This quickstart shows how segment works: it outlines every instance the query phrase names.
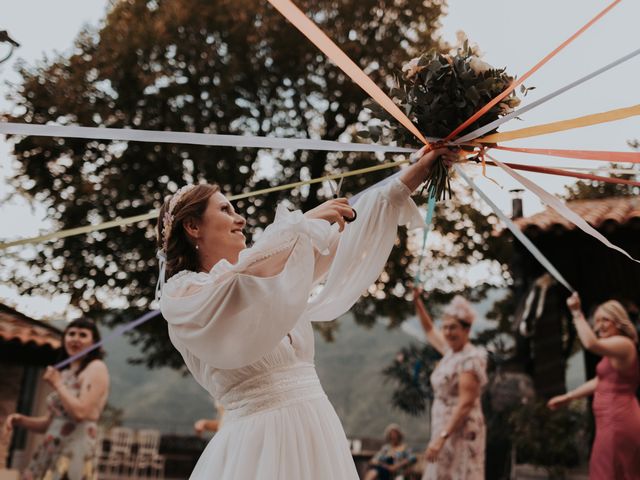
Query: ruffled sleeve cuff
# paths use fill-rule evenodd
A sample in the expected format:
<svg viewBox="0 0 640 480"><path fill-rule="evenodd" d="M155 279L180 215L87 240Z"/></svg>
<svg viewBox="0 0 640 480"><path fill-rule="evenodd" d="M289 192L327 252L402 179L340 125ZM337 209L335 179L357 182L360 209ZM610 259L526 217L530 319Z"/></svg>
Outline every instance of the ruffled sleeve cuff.
<svg viewBox="0 0 640 480"><path fill-rule="evenodd" d="M315 250L326 256L330 250L330 244L332 237L332 227L328 221L321 219L310 219L304 216L300 210L291 211L281 202L277 208L274 222L267 227L253 246L240 252L237 263L232 264L224 258L214 265L210 272L211 275L216 276L230 272L244 272L253 264L289 248L297 237L302 235L308 238Z"/></svg>
<svg viewBox="0 0 640 480"><path fill-rule="evenodd" d="M398 225L405 225L408 229L425 228L426 224L420 212L415 203L411 198L412 191L398 178L396 178L383 188L382 194L390 204L400 209L400 213L398 219Z"/></svg>
<svg viewBox="0 0 640 480"><path fill-rule="evenodd" d="M274 222L266 229L263 235L275 236L279 235L283 232L290 232L296 235L302 234L308 236L312 243L315 249L319 251L322 255L327 255L332 237L332 228L330 223L323 219L312 219L305 217L301 210L290 211L284 204L280 203L277 208Z"/></svg>

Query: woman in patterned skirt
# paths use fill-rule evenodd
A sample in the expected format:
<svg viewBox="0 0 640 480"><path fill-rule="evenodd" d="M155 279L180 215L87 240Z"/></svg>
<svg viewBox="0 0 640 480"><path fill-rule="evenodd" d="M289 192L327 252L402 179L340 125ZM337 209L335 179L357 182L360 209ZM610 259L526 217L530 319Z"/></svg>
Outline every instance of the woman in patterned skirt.
<svg viewBox="0 0 640 480"><path fill-rule="evenodd" d="M434 393L434 401L431 413L431 439L425 453L428 464L422 479L435 480L484 480L485 446L486 431L480 400L482 389L487 384L486 363L486 352L470 343L469 336L475 313L469 303L459 295L445 308L440 329L436 328L421 299L422 290L416 289L413 294L417 313L430 343L443 357L431 375L431 382Z"/></svg>
<svg viewBox="0 0 640 480"><path fill-rule="evenodd" d="M39 433L44 433L44 438L22 476L23 480L91 480L97 478L96 460L97 440L97 422L106 404L109 386L109 375L105 363L101 360L105 353L100 349L96 349L74 362L60 372L52 367L48 367L43 377L54 389L47 399L48 415L37 417L26 416L18 413L9 415L5 423L6 429L10 431L15 427L21 427ZM63 334L63 345L65 358L71 357L100 340L99 330L91 320L79 319L69 323Z"/></svg>

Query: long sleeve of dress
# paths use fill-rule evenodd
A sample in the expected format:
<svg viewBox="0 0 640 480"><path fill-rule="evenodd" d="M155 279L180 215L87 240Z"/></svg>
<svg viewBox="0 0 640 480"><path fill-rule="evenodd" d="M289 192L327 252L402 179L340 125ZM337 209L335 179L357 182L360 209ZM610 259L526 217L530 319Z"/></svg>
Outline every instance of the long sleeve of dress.
<svg viewBox="0 0 640 480"><path fill-rule="evenodd" d="M278 207L275 222L268 227L254 246L243 251L235 265L223 260L217 263L210 272L186 272L175 275L165 285L160 303L161 310L169 325L169 336L193 371L208 367L223 369L239 368L255 362L274 349L299 320L324 321L332 320L349 310L368 286L377 279L395 242L398 224L423 225L422 220L406 186L398 179L389 184L363 194L354 207L359 217L339 235L327 221L307 219L300 211L290 212L283 206ZM309 301L310 295L319 278L327 278L318 296Z"/></svg>
<svg viewBox="0 0 640 480"><path fill-rule="evenodd" d="M177 274L167 282L160 303L162 314L168 320L170 337L184 357L193 355L202 362L216 368L229 369L242 367L260 359L275 347L297 323L305 309L314 278L315 253L328 252L333 230L327 221L306 219L300 211L290 212L282 205L278 209L274 223L268 227L254 246L243 251L237 263L233 265L224 260L217 263L210 272L186 272ZM261 276L260 271L276 271L269 276ZM276 262L275 268L268 263Z"/></svg>
<svg viewBox="0 0 640 480"><path fill-rule="evenodd" d="M357 220L346 227L340 238L335 256L328 272L324 287L320 293L310 301L304 315L309 321L330 321L347 312L365 291L378 277L382 271L397 237L397 229L399 225L406 225L410 228L423 227L424 223L419 211L410 196L411 192L401 180L397 178L391 182L377 189L373 189L362 195L354 206L358 215Z"/></svg>

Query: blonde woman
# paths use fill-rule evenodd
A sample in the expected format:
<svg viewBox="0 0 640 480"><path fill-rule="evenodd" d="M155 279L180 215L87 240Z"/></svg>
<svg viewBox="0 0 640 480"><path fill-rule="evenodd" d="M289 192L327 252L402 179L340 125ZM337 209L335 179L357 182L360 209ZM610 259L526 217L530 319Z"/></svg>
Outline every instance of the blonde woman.
<svg viewBox="0 0 640 480"><path fill-rule="evenodd" d="M625 309L618 301L610 300L600 305L596 310L594 316L594 332L582 313L579 295L575 292L567 301L580 340L585 349L603 358L596 367L596 376L574 390L551 399L548 403L549 408L555 409L577 399L594 395L593 410L596 423L596 433L590 461L589 476L590 480L618 479L623 480L640 478L640 406L635 394L640 382L640 367L637 350L638 334Z"/></svg>
<svg viewBox="0 0 640 480"><path fill-rule="evenodd" d="M416 311L424 329L429 343L444 356L431 375L431 382L434 393L434 401L431 413L431 439L424 455L429 463L424 473L423 480L484 480L485 447L486 429L480 401L482 389L487 384L486 363L486 352L472 344L469 338L472 324L476 315L468 301L458 294L444 310L440 328L436 328L421 298L422 291L417 288L414 292L414 300Z"/></svg>

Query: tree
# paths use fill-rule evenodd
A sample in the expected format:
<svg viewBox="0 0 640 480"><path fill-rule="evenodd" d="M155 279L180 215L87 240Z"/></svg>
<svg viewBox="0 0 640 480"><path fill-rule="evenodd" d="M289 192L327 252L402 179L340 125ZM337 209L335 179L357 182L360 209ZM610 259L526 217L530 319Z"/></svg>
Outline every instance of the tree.
<svg viewBox="0 0 640 480"><path fill-rule="evenodd" d="M209 2L202 0L131 0L113 3L101 29L81 32L71 53L20 70L23 81L10 95L16 107L4 120L16 121L198 132L252 134L349 140L357 127L366 95L266 2L243 0ZM186 182L204 180L218 182L225 193L234 194L376 163L373 155L309 152L264 152L193 146L24 137L15 139L14 154L20 167L12 183L21 192L45 204L59 229L139 214L160 206L164 196ZM37 256L28 262L28 275L11 271L2 279L17 284L23 293L69 293L72 305L96 314L119 304L131 307L112 322L123 322L150 306L156 280L154 221L70 238L37 247ZM304 1L298 4L380 85L386 87L404 62L419 51L439 45L435 32L445 2L412 0ZM372 315L381 312L400 319L407 310L401 287L408 278L407 267L414 261L403 233L382 281L356 308L359 320L372 322ZM271 220L276 202L287 197L293 205L307 210L326 198L318 185L304 189L238 201L237 206L249 219L250 233ZM143 345L148 365L182 364L167 340L163 321L145 324L134 336ZM355 192L388 174L384 172L345 181L344 191Z"/></svg>
<svg viewBox="0 0 640 480"><path fill-rule="evenodd" d="M566 187L564 198L569 201L573 200L592 199L598 199L610 197L633 196L640 194L640 188L629 185L601 182L589 180L580 180L574 184ZM640 169L636 175L626 174L612 174L611 177L628 180L632 180L640 174ZM624 167L622 165L611 163L610 166L613 169L619 169ZM634 145L630 141L630 145Z"/></svg>

